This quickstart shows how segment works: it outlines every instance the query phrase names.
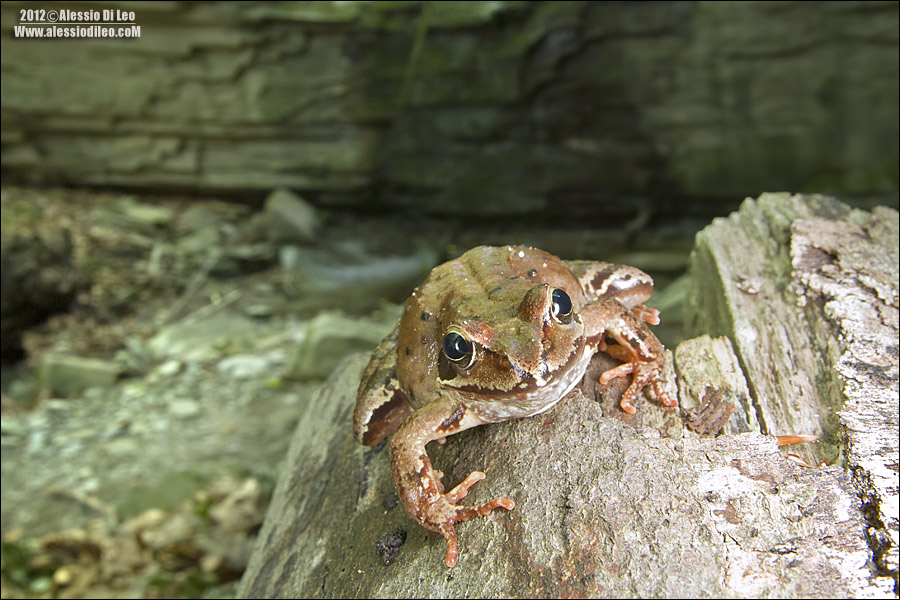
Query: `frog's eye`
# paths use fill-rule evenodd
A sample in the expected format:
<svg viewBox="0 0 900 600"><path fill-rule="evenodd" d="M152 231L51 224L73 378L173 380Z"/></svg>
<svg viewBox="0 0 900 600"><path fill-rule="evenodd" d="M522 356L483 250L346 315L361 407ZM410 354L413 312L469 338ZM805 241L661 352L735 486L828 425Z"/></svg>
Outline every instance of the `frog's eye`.
<svg viewBox="0 0 900 600"><path fill-rule="evenodd" d="M466 369L470 367L474 361L475 355L473 344L462 335L455 331L450 331L445 335L443 343L443 351L447 358L454 363L460 368Z"/></svg>
<svg viewBox="0 0 900 600"><path fill-rule="evenodd" d="M571 321L573 305L571 300L567 293L563 290L558 288L553 288L550 295L550 314L555 320L561 323L568 323Z"/></svg>

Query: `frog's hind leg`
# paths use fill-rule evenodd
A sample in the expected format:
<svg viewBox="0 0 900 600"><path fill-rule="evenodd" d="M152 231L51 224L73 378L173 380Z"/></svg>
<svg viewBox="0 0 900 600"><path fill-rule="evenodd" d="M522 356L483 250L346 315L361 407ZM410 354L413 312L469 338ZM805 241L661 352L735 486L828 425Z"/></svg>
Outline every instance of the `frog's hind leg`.
<svg viewBox="0 0 900 600"><path fill-rule="evenodd" d="M644 302L650 299L653 289L653 280L647 273L629 265L583 260L574 260L564 262L577 278L585 294L593 301L604 299L615 299L622 303L640 319L652 325L659 325L659 310L644 306Z"/></svg>
<svg viewBox="0 0 900 600"><path fill-rule="evenodd" d="M399 386L396 370L397 352L397 329L395 328L381 343L375 351L363 374L359 388L353 423L354 436L358 442L371 446L376 444L395 431L412 412L407 396Z"/></svg>

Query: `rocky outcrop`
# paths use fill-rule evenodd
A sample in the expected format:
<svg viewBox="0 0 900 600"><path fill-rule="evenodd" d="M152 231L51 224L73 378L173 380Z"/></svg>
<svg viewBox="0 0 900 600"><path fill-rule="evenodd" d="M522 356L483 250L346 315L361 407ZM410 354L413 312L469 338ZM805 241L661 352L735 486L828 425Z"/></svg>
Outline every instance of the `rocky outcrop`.
<svg viewBox="0 0 900 600"><path fill-rule="evenodd" d="M23 358L22 335L27 329L43 322L52 315L67 311L73 301L80 286L85 284L84 278L72 268L72 244L68 231L63 229L50 233L22 233L2 236L0 244L0 317L0 358L4 362L15 362Z"/></svg>
<svg viewBox="0 0 900 600"><path fill-rule="evenodd" d="M896 197L898 181L898 5L892 2L781 3L558 3L554 2L354 3L121 3L135 13L140 39L2 39L2 164L5 181L253 193L291 187L317 204L353 204L445 214L497 214L538 211L555 216L598 214L628 216L647 211L706 211L709 199L740 198L767 189L811 189L853 197ZM7 2L1 8L3 30L12 32L26 3ZM71 3L72 11L96 6Z"/></svg>
<svg viewBox="0 0 900 600"><path fill-rule="evenodd" d="M892 597L897 591L897 413L897 212L886 208L858 212L830 197L765 194L700 232L692 259L687 319L694 332L714 333L680 343L675 352L679 410L644 401L633 416L617 408L623 385L591 390L597 375L586 375L583 385L544 414L464 431L428 453L452 487L474 468L487 473L464 503L476 504L500 495L515 499L516 508L458 525L460 561L451 571L442 563L447 548L440 536L421 529L398 505L384 444L366 449L353 441L349 424L365 356L357 356L335 371L299 421L288 457L240 589L238 597L824 597ZM806 435L820 436L804 450L779 450L773 437ZM609 360L597 373L614 363L601 352L593 361Z"/></svg>

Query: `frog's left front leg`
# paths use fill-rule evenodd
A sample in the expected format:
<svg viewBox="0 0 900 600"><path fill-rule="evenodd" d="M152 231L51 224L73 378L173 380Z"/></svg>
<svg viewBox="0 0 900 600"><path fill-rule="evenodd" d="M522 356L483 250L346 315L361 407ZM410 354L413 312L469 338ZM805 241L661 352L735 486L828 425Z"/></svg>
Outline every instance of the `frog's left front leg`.
<svg viewBox="0 0 900 600"><path fill-rule="evenodd" d="M462 405L448 400L438 400L427 404L413 413L394 434L390 442L390 457L395 484L408 513L425 528L442 534L447 542L446 564L449 568L455 566L458 558L458 544L453 525L458 522L485 515L499 506L512 511L515 505L511 499L500 497L481 505L465 506L456 504L466 496L470 487L486 476L478 471L473 472L461 483L446 494L440 479L442 474L432 468L425 446L428 442L485 423Z"/></svg>
<svg viewBox="0 0 900 600"><path fill-rule="evenodd" d="M622 396L621 407L626 413L635 414L634 402L644 387L651 385L659 401L667 407L678 406L677 400L670 398L663 385L663 375L665 367L665 352L663 346L647 326L642 318L617 300L606 299L586 305L582 313L589 342L597 349L606 351L625 363L603 373L599 381L604 384L616 377L633 374L633 381ZM603 339L605 335L610 335L620 346L606 347Z"/></svg>

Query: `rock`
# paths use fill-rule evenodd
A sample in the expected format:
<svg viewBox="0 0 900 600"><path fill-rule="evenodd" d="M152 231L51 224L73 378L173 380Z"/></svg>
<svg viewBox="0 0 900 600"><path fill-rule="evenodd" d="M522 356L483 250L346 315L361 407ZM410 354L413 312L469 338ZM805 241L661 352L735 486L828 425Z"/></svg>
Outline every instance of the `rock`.
<svg viewBox="0 0 900 600"><path fill-rule="evenodd" d="M730 337L753 396L753 409L771 435L818 435L818 443L801 445L790 450L811 465L845 460L866 510L870 538L877 549L874 559L879 569L897 578L900 567L900 497L897 486L897 457L900 445L900 407L898 403L898 291L900 219L896 210L878 206L871 212L856 210L832 197L767 193L746 201L730 217L717 219L697 235L689 271L693 279L685 308L689 332Z"/></svg>
<svg viewBox="0 0 900 600"><path fill-rule="evenodd" d="M221 243L221 237L219 233L218 227L209 226L197 229L179 238L177 244L180 251L186 254L201 254L207 252Z"/></svg>
<svg viewBox="0 0 900 600"><path fill-rule="evenodd" d="M476 428L453 436L429 449L436 467L444 471L444 485L454 485L474 468L487 472L487 479L474 486L464 504L475 504L503 494L516 500L516 508L457 525L461 551L458 565L449 571L444 563L446 546L442 536L423 530L399 505L387 510L383 500L395 492L385 445L366 448L354 442L349 426L359 378L369 356L359 354L343 364L307 408L306 417L299 422L288 457L237 597L407 597L412 589L418 597L620 596L624 597L776 595L780 597L885 595L891 580L876 577L866 564L870 554L864 533L865 526L850 479L841 468L804 469L780 454L772 438L755 433L705 438L686 431L684 436L662 437L655 428L634 427L617 418L604 417L602 407L577 391L540 416ZM647 402L641 411L666 412Z"/></svg>
<svg viewBox="0 0 900 600"><path fill-rule="evenodd" d="M94 223L107 227L130 232L129 241L149 246L153 243L149 236L153 236L157 231L174 222L176 213L169 207L140 201L134 196L123 196L107 204L98 206L92 210L91 217Z"/></svg>
<svg viewBox="0 0 900 600"><path fill-rule="evenodd" d="M314 207L288 189L281 188L274 191L266 198L265 209L266 223L270 228L268 235L269 239L275 242L308 242L314 240L319 223Z"/></svg>
<svg viewBox="0 0 900 600"><path fill-rule="evenodd" d="M178 231L183 234L187 234L207 229L217 230L227 222L227 216L205 204L196 204L189 207L180 214L175 224Z"/></svg>
<svg viewBox="0 0 900 600"><path fill-rule="evenodd" d="M722 198L740 198L763 189L828 189L848 197L897 199L898 163L898 129L898 3L829 3L811 16L802 3L578 3L486 1L461 3L159 4L145 13L143 25L155 31L107 56L92 42L60 39L51 44L25 44L9 36L0 40L3 73L2 163L6 177L36 183L240 193L257 196L274 188L301 190L319 204L461 216L540 213L550 217L595 215L629 217L645 207L652 212L722 214ZM18 3L0 5L5 23L18 23ZM104 68L82 75L102 54Z"/></svg>
<svg viewBox="0 0 900 600"><path fill-rule="evenodd" d="M169 413L176 418L186 419L194 417L200 414L202 410L199 404L195 401L187 399L177 399L171 401L169 405Z"/></svg>
<svg viewBox="0 0 900 600"><path fill-rule="evenodd" d="M160 360L171 360L175 359L186 362L194 362L208 360L220 356L224 345L246 342L255 338L258 333L257 327L250 319L224 308L223 310L203 319L191 322L181 322L165 327L147 342L148 349Z"/></svg>
<svg viewBox="0 0 900 600"><path fill-rule="evenodd" d="M283 355L279 352L263 355L239 354L228 357L219 362L217 366L217 371L228 376L238 378L267 377L275 372L284 361Z"/></svg>
<svg viewBox="0 0 900 600"><path fill-rule="evenodd" d="M327 249L285 246L280 249L280 261L283 268L296 274L298 278L298 293L313 303L321 306L325 297L334 308L352 312L372 311L386 298L398 302L404 301L414 286L420 283L437 262L438 254L435 248L424 246L410 250L408 254L384 255L373 253L362 242L346 241Z"/></svg>
<svg viewBox="0 0 900 600"><path fill-rule="evenodd" d="M141 445L139 441L135 439L127 437L122 437L109 440L104 445L104 450L111 456L115 456L124 458L133 456L140 451Z"/></svg>
<svg viewBox="0 0 900 600"><path fill-rule="evenodd" d="M262 303L254 303L242 307L242 310L245 315L255 318L264 318L272 316L274 309L270 304Z"/></svg>
<svg viewBox="0 0 900 600"><path fill-rule="evenodd" d="M86 282L79 272L74 269L71 237L67 229L39 234L4 234L0 246L0 350L0 358L5 362L15 362L25 356L22 346L22 334L28 329L43 322L51 315L67 311L79 290Z"/></svg>
<svg viewBox="0 0 900 600"><path fill-rule="evenodd" d="M151 228L169 224L174 220L174 211L170 208L164 206L137 201L134 197L126 197L116 204L115 208L126 220L132 224L146 228Z"/></svg>
<svg viewBox="0 0 900 600"><path fill-rule="evenodd" d="M349 354L363 350L374 349L395 326L399 318L399 310L391 310L378 321L367 318L354 318L335 312L322 313L302 325L293 335L297 345L284 371L283 377L291 379L318 379L327 377L341 360Z"/></svg>
<svg viewBox="0 0 900 600"><path fill-rule="evenodd" d="M164 362L157 367L155 371L156 374L161 377L169 377L175 375L183 369L184 365L180 360L169 360Z"/></svg>
<svg viewBox="0 0 900 600"><path fill-rule="evenodd" d="M274 245L289 244L305 244L315 239L315 235L319 227L319 221L314 207L288 189L281 188L273 191L266 198L264 210L254 215L248 220L240 225L234 240L241 244L266 242Z"/></svg>
<svg viewBox="0 0 900 600"><path fill-rule="evenodd" d="M42 383L54 393L66 396L74 396L91 387L107 387L115 383L120 371L119 366L112 362L100 359L56 354L46 354L41 357L40 376Z"/></svg>
<svg viewBox="0 0 900 600"><path fill-rule="evenodd" d="M227 241L224 246L223 253L211 269L211 274L221 277L230 277L243 274L257 272L271 267L277 263L278 249L276 245L268 242L246 243Z"/></svg>

